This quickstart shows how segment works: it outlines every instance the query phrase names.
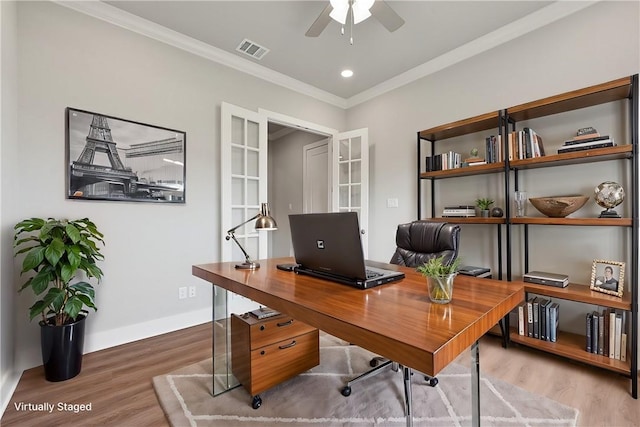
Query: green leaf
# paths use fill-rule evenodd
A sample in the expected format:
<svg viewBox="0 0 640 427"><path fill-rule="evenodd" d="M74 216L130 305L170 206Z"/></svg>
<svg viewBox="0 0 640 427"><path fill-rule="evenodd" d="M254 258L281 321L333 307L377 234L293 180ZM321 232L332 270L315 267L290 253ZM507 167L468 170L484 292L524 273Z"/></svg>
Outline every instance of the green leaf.
<svg viewBox="0 0 640 427"><path fill-rule="evenodd" d="M50 268L45 268L39 271L32 279L30 284L32 288L35 295L39 295L46 290L48 286L55 278Z"/></svg>
<svg viewBox="0 0 640 427"><path fill-rule="evenodd" d="M82 303L86 306L90 308L93 308L96 312L97 310L97 309L93 302L88 296L81 294L77 294L76 297L77 298L82 301Z"/></svg>
<svg viewBox="0 0 640 427"><path fill-rule="evenodd" d="M65 293L63 290L56 288L50 288L48 293L44 296L43 300L47 306L51 306L55 313L60 313L65 302Z"/></svg>
<svg viewBox="0 0 640 427"><path fill-rule="evenodd" d="M68 299L66 305L65 303L64 311L68 316L75 320L78 315L83 307L83 302L78 298L74 296Z"/></svg>
<svg viewBox="0 0 640 427"><path fill-rule="evenodd" d="M28 253L23 261L22 272L24 272L35 269L43 262L45 255L45 248L41 247L36 247L32 252Z"/></svg>
<svg viewBox="0 0 640 427"><path fill-rule="evenodd" d="M78 245L74 245L66 248L67 258L68 261L71 266L77 269L80 265L81 259L81 249Z"/></svg>
<svg viewBox="0 0 640 427"><path fill-rule="evenodd" d="M42 314L42 312L46 309L47 305L41 300L39 300L30 307L30 320L32 320L36 317Z"/></svg>
<svg viewBox="0 0 640 427"><path fill-rule="evenodd" d="M64 283L68 283L75 275L77 268L76 268L69 264L63 264L60 270L60 275L61 279Z"/></svg>
<svg viewBox="0 0 640 427"><path fill-rule="evenodd" d="M88 263L85 267L85 271L87 272L88 276L93 277L100 279L102 276L102 270L96 265L92 263Z"/></svg>
<svg viewBox="0 0 640 427"><path fill-rule="evenodd" d="M44 254L46 259L52 266L56 266L58 262L65 252L65 246L64 241L58 238L54 238L51 242L46 248Z"/></svg>
<svg viewBox="0 0 640 427"><path fill-rule="evenodd" d="M73 243L77 243L81 238L81 236L80 232L75 226L73 223L67 223L65 229L66 233Z"/></svg>
<svg viewBox="0 0 640 427"><path fill-rule="evenodd" d="M95 292L94 287L90 284L86 282L78 282L73 285L72 284L69 288L82 294L86 294L88 296L92 299L95 297Z"/></svg>

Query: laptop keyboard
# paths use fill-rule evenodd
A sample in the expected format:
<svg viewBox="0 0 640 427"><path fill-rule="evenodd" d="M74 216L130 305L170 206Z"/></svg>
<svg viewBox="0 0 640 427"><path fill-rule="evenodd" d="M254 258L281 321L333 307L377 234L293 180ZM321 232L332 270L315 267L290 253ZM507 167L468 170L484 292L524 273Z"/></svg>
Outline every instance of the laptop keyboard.
<svg viewBox="0 0 640 427"><path fill-rule="evenodd" d="M382 273L370 270L366 270L366 277L367 279L371 279L377 277L382 276Z"/></svg>

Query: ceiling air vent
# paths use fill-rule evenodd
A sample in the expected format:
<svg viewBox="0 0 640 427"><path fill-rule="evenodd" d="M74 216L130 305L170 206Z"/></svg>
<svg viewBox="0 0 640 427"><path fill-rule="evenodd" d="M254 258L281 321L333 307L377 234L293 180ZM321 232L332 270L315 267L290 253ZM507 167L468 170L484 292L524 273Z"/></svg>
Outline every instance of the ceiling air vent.
<svg viewBox="0 0 640 427"><path fill-rule="evenodd" d="M257 44L245 38L236 49L236 50L245 54L255 59L261 60L270 50Z"/></svg>

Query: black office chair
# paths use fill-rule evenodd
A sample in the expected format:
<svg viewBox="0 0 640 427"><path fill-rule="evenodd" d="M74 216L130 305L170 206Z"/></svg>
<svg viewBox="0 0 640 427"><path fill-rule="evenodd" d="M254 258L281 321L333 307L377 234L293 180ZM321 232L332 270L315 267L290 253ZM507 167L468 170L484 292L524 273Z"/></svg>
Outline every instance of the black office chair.
<svg viewBox="0 0 640 427"><path fill-rule="evenodd" d="M413 222L399 225L396 234L396 250L389 263L415 268L431 259L444 256L444 260L447 265L451 264L458 256L460 233L460 225L422 221ZM401 366L396 362L379 357L375 357L370 362L370 366L374 368L349 381L340 391L345 396L349 396L351 392L351 386L355 383L376 375L388 367L397 372ZM405 388L405 397L407 406L410 401L409 377L411 373L409 369L404 366ZM434 377L429 377L425 375L425 379L431 387L437 386L438 380Z"/></svg>

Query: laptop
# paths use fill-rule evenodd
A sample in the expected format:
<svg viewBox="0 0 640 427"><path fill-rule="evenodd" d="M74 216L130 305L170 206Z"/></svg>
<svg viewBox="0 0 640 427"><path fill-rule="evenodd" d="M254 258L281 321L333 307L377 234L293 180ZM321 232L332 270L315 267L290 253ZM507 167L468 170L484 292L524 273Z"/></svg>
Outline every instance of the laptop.
<svg viewBox="0 0 640 427"><path fill-rule="evenodd" d="M365 265L357 214L353 212L332 213L294 214L289 215L289 219L295 260L298 265L293 270L300 274L304 274L364 289L370 288L404 278L404 273Z"/></svg>

